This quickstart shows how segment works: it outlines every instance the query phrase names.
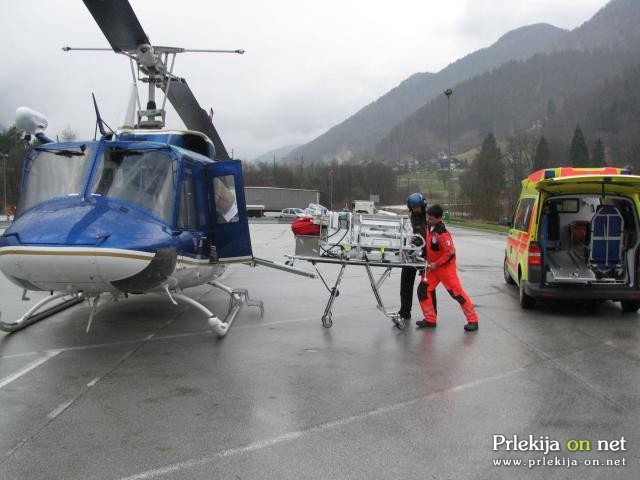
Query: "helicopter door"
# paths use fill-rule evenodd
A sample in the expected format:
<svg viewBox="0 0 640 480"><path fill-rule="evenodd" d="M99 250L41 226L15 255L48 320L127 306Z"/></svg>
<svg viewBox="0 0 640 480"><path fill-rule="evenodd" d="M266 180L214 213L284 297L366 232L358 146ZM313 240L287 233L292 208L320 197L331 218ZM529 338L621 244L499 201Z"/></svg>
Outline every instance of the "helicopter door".
<svg viewBox="0 0 640 480"><path fill-rule="evenodd" d="M253 259L247 216L242 173L241 162L237 160L220 161L207 165L210 214L212 229L212 239L211 256L212 260L224 263L235 262L245 262Z"/></svg>

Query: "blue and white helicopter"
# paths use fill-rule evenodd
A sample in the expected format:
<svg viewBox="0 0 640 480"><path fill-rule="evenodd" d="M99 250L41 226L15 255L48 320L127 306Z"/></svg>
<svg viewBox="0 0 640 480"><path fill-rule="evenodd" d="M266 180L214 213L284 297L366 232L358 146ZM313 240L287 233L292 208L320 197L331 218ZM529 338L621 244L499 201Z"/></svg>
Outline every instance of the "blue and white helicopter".
<svg viewBox="0 0 640 480"><path fill-rule="evenodd" d="M216 280L229 263L259 264L312 277L312 273L253 257L245 203L241 162L230 158L209 116L199 105L185 80L172 74L176 54L190 50L152 46L127 0L83 0L115 52L129 57L135 88L137 67L137 80L148 84L148 101L145 109L138 109L134 126L107 132L96 105L97 124L102 135L99 140L57 143L44 135L47 120L32 110L19 108L15 124L40 140L40 144L29 151L24 161L16 219L0 238L0 270L15 284L23 288L23 299L27 299L27 291L50 291L51 295L38 302L19 319L11 322L0 321L0 330L14 332L87 299L91 308L87 328L88 332L96 309L105 295L115 299L131 294L162 293L175 304L180 301L194 306L206 315L211 326L219 336L225 336L243 303L263 308L261 301L251 301L245 289L232 289ZM226 291L230 298L228 310L223 319L180 291L203 283ZM165 130L165 106L168 98L189 130ZM162 108L156 106L156 87L165 92ZM194 50L199 51L245 53L241 50Z"/></svg>

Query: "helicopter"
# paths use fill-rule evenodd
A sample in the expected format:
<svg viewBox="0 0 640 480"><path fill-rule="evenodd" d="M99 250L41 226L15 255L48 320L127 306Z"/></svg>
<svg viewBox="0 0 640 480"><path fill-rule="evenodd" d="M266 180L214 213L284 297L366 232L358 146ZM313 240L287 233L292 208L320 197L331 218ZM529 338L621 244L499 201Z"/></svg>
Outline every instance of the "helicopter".
<svg viewBox="0 0 640 480"><path fill-rule="evenodd" d="M63 47L63 51L82 50L112 50L129 58L134 84L136 115L127 126L112 131L101 117L95 97L96 122L101 138L85 141L54 142L45 135L46 117L23 106L16 111L16 126L25 132L27 140L34 135L40 142L29 150L23 162L19 197L14 221L0 237L0 271L13 283L23 289L22 300L28 300L28 291L46 291L51 292L14 322L0 321L0 331L14 332L86 300L90 305L87 333L95 313L106 297L116 300L135 294L161 294L176 305L181 302L191 305L206 315L209 324L220 338L226 335L242 305L257 306L263 316L263 302L251 300L246 289L227 287L218 279L230 263L262 265L313 278L314 274L275 262L255 257L252 251L245 201L241 162L230 157L209 115L198 103L185 79L172 74L176 55L187 51L243 54L245 50L189 50L181 48L152 46L128 0L82 0L112 47L95 49ZM199 302L181 293L184 289L205 284L220 289L230 297L226 315L222 318ZM165 129L167 98L188 130ZM148 84L148 100L143 110L137 95L137 81ZM162 105L156 103L156 88L165 93Z"/></svg>

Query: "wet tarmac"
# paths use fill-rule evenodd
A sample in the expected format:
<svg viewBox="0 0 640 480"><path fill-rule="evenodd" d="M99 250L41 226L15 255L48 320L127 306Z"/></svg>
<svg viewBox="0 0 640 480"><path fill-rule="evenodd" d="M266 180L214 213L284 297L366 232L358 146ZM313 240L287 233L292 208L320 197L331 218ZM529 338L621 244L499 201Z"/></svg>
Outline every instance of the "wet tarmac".
<svg viewBox="0 0 640 480"><path fill-rule="evenodd" d="M639 315L622 313L618 304L608 302L601 305L547 304L529 312L519 309L516 290L502 281L505 236L470 230L454 229L460 276L480 315L480 331L465 334L460 307L441 288L438 299L439 327L432 331L416 330L412 323L421 317L415 302L411 325L401 332L378 311L364 269L348 268L333 309L333 328L324 329L320 319L329 295L321 282L261 267L230 267L223 281L231 287L247 287L252 298L264 300L264 319L255 308L243 308L226 338L218 340L199 311L187 306L175 307L163 296L137 297L107 305L96 315L90 333L85 333L89 310L84 303L12 335L0 334L0 480L9 479L457 479L638 479L640 436L640 370ZM288 224L252 224L252 238L256 256L278 260L295 248ZM26 311L20 290L0 279L0 309L5 319ZM198 286L187 293L222 314L228 303L221 292ZM386 305L397 305L400 273L395 271L381 289ZM338 268L323 264L321 271L334 279Z"/></svg>

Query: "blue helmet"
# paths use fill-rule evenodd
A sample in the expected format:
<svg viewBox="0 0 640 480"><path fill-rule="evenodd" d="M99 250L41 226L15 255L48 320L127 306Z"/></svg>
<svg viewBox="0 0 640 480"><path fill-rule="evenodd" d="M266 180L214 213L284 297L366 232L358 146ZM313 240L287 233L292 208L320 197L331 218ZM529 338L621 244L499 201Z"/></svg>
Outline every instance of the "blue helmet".
<svg viewBox="0 0 640 480"><path fill-rule="evenodd" d="M423 195L420 193L412 193L407 199L407 206L410 210L413 207L421 207L426 208L427 202Z"/></svg>

